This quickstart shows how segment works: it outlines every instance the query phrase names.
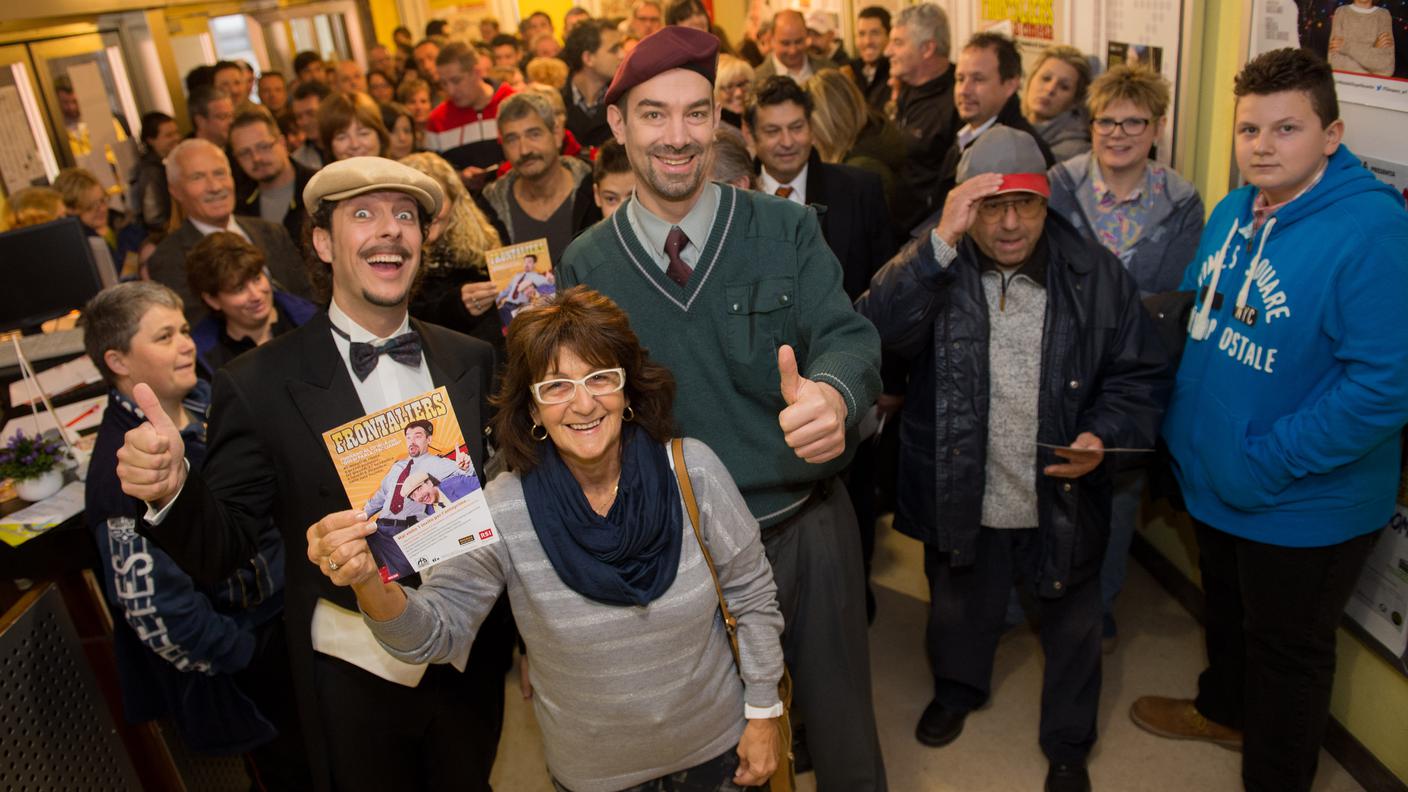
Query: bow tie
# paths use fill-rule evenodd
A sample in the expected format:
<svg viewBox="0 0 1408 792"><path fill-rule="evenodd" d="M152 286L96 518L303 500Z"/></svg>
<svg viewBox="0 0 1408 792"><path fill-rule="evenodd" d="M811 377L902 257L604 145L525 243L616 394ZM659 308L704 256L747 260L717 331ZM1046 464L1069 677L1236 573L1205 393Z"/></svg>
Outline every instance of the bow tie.
<svg viewBox="0 0 1408 792"><path fill-rule="evenodd" d="M422 342L417 332L411 331L392 338L380 345L351 341L349 336L339 328L333 325L333 330L344 338L348 339L350 344L349 359L353 372L360 381L364 381L377 366L381 355L385 354L397 362L409 366L417 366L422 358Z"/></svg>

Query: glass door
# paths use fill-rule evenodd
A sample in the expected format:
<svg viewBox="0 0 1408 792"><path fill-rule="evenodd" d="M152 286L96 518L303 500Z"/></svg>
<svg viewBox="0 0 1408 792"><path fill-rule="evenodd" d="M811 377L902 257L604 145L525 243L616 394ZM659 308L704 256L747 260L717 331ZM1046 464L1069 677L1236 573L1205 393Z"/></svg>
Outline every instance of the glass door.
<svg viewBox="0 0 1408 792"><path fill-rule="evenodd" d="M137 161L135 139L140 121L125 65L115 38L109 43L102 34L86 34L28 44L54 137L59 141L60 160L65 166L76 165L89 169L108 189L116 208L121 208L122 198L128 178Z"/></svg>
<svg viewBox="0 0 1408 792"><path fill-rule="evenodd" d="M21 44L0 47L0 186L6 196L26 186L48 184L59 172L59 164L44 115L37 83L34 78L28 49Z"/></svg>

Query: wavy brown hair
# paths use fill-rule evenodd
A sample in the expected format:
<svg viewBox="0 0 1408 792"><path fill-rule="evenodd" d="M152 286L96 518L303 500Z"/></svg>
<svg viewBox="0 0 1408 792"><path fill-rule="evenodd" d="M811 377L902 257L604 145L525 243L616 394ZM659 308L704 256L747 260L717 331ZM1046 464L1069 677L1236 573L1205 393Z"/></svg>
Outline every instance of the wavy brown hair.
<svg viewBox="0 0 1408 792"><path fill-rule="evenodd" d="M375 133L379 141L379 155L384 156L389 146L389 134L383 122L380 108L368 94L359 93L334 93L321 102L317 115L320 141L323 151L331 156L332 142L336 135L351 126L354 120Z"/></svg>
<svg viewBox="0 0 1408 792"><path fill-rule="evenodd" d="M533 469L539 461L538 444L531 436L533 399L530 385L541 380L555 363L562 349L569 349L590 365L606 368L620 367L625 370L625 396L634 413L634 422L655 441L662 443L676 435L672 410L676 382L668 369L651 360L630 326L626 313L607 297L582 285L561 292L545 304L521 311L509 325L507 337L507 365L498 391L490 402L498 410L491 423L493 435L509 469L522 473Z"/></svg>

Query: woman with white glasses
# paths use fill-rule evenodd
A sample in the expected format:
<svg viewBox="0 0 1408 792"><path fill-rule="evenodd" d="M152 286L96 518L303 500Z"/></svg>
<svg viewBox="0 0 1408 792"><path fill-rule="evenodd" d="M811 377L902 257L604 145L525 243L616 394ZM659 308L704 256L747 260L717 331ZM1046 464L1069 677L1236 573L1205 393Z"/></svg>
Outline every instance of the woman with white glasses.
<svg viewBox="0 0 1408 792"><path fill-rule="evenodd" d="M557 789L584 792L678 790L730 792L765 782L778 766L782 619L758 527L727 471L708 446L685 439L682 458L700 513L699 529L716 566L719 586L738 624L739 662L735 666L710 570L682 500L668 444L673 436L674 381L668 370L647 358L620 307L596 292L578 286L519 314L508 327L507 368L494 403L493 435L510 470L488 483L486 496L502 541L433 567L418 590L382 583L364 539L350 530L323 535L316 524L309 532L309 555L336 584L352 586L367 624L390 653L409 662L447 662L467 655L481 621L505 587L529 655L535 715L543 734L547 763Z"/></svg>

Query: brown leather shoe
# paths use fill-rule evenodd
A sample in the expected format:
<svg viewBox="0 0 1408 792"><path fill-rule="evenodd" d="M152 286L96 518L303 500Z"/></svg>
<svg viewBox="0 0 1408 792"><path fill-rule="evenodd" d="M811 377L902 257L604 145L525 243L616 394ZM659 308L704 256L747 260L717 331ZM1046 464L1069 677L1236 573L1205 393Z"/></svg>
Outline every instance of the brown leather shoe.
<svg viewBox="0 0 1408 792"><path fill-rule="evenodd" d="M1152 696L1138 698L1131 706L1130 717L1134 723L1149 732L1162 737L1176 739L1208 741L1233 751L1242 751L1243 732L1210 721L1197 711L1192 700Z"/></svg>

